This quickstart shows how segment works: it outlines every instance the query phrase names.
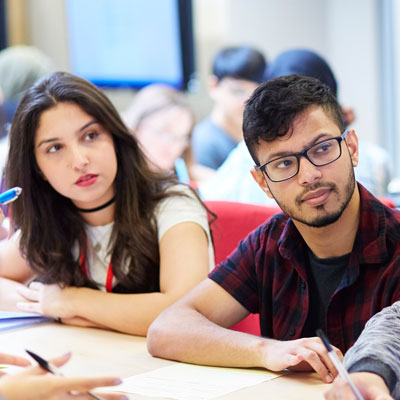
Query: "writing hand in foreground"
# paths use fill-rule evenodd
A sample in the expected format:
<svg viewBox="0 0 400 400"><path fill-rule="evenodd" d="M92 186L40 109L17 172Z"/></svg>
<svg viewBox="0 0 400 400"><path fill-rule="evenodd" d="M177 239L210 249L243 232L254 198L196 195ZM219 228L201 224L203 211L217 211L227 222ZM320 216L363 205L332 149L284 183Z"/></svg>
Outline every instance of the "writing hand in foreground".
<svg viewBox="0 0 400 400"><path fill-rule="evenodd" d="M384 380L377 374L366 372L359 372L350 374L352 381L359 390L364 399L365 400L394 400L390 395ZM330 400L355 400L355 397L349 386L342 378L338 377L325 394L325 399Z"/></svg>
<svg viewBox="0 0 400 400"><path fill-rule="evenodd" d="M325 347L322 342L318 337L312 337L310 338L305 338L289 341L268 340L268 344L265 351L265 368L275 371L279 371L287 368L294 371L310 371L314 370L321 378L325 383L331 383L338 373L329 357ZM340 359L344 359L340 350L332 346Z"/></svg>
<svg viewBox="0 0 400 400"><path fill-rule="evenodd" d="M27 359L20 357L8 354L2 353L0 353L0 363L3 364L13 365L17 366L26 367L31 365L31 364ZM7 374L5 373L7 372L1 371L0 372L0 376Z"/></svg>
<svg viewBox="0 0 400 400"><path fill-rule="evenodd" d="M53 375L48 373L38 366L34 367L28 368L17 374L3 376L0 380L0 395L6 400L43 400L92 399L87 393L88 391L98 387L119 385L121 382L119 378L112 377L86 378L84 377L72 378ZM70 353L55 359L51 362L59 367L65 364L70 358ZM127 400L126 396L118 394L101 394L103 398L109 400Z"/></svg>

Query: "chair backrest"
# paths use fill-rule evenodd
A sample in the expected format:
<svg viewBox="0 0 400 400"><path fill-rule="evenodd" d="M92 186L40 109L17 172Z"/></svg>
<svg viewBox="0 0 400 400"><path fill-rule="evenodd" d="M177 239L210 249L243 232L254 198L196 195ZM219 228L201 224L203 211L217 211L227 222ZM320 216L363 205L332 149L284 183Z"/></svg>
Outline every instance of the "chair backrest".
<svg viewBox="0 0 400 400"><path fill-rule="evenodd" d="M249 233L267 220L271 216L281 211L278 206L268 206L226 201L205 201L206 207L217 216L216 220L211 224L211 228L214 242L215 260L216 264L224 260L237 246L240 240L246 237Z"/></svg>
<svg viewBox="0 0 400 400"><path fill-rule="evenodd" d="M389 198L381 197L378 199L384 204L389 207L394 208L396 208L396 206L393 200Z"/></svg>
<svg viewBox="0 0 400 400"><path fill-rule="evenodd" d="M245 238L249 233L267 220L271 216L281 211L279 207L266 206L226 201L206 201L205 203L209 210L216 214L217 218L211 225L214 244L215 260L216 264L224 260L237 246L241 239ZM231 328L231 329L260 336L259 314L250 314L250 315Z"/></svg>

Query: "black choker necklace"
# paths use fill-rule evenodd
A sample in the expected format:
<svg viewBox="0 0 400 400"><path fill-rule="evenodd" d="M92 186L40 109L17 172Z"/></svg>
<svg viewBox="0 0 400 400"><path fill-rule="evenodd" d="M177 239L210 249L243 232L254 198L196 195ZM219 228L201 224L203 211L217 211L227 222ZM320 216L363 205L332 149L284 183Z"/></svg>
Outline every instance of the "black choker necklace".
<svg viewBox="0 0 400 400"><path fill-rule="evenodd" d="M76 207L78 211L82 212L87 213L95 212L103 209L107 207L112 204L115 200L115 197L112 198L112 199L100 206L90 209L84 209Z"/></svg>

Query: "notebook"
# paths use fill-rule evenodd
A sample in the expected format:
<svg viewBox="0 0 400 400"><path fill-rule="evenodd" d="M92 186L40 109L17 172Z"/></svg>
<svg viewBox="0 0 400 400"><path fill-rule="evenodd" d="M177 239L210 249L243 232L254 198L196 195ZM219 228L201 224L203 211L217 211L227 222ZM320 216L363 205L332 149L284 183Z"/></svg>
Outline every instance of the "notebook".
<svg viewBox="0 0 400 400"><path fill-rule="evenodd" d="M12 312L0 311L0 331L20 328L34 325L47 322L52 322L55 320L52 318L43 316L39 314L30 313L22 312Z"/></svg>

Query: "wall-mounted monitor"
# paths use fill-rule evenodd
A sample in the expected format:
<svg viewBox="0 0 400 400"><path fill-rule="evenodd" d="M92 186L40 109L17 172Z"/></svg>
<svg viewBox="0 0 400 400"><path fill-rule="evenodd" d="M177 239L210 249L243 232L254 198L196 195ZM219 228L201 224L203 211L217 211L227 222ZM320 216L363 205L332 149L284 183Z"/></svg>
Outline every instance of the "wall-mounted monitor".
<svg viewBox="0 0 400 400"><path fill-rule="evenodd" d="M139 88L151 83L158 82L168 84L180 89L185 89L194 74L194 58L192 12L192 0L65 0L66 8L70 68L71 72L88 80L99 86L108 87L122 87Z"/></svg>

